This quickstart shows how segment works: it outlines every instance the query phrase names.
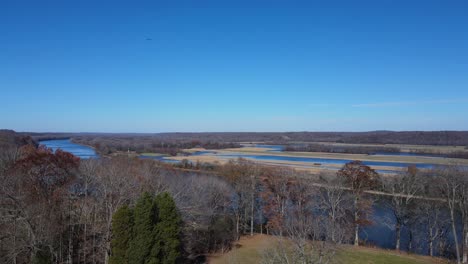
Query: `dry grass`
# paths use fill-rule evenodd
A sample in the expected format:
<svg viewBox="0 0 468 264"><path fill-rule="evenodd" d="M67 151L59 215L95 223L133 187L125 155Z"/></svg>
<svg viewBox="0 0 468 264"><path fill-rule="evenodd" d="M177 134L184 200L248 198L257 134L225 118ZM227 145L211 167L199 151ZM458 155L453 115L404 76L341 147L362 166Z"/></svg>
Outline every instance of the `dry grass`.
<svg viewBox="0 0 468 264"><path fill-rule="evenodd" d="M262 252L272 247L277 239L266 235L254 235L253 237L247 236L243 237L234 245L232 250L224 254L215 254L208 257L208 263L212 264L235 263L260 263L261 259L261 252Z"/></svg>
<svg viewBox="0 0 468 264"><path fill-rule="evenodd" d="M438 258L433 258L426 256L422 256L404 253L399 253L395 251L362 247L357 247L345 245L338 248L337 255L333 258L332 263L337 263L356 264L360 263L377 264L409 264L413 263L418 264L426 263L433 264L449 263L446 260ZM256 234L252 237L248 236L242 237L232 250L223 254L215 254L208 257L208 263L215 264L222 264L226 263L230 264L239 263L243 263L247 264L252 263L261 263L262 259L262 253L266 250L273 250L277 244L278 240L275 236L261 235Z"/></svg>

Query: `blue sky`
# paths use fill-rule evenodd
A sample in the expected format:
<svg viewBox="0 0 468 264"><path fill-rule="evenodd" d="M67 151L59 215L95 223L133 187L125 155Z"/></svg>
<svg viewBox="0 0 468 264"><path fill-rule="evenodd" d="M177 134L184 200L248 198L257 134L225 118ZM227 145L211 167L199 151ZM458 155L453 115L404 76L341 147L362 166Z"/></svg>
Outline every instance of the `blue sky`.
<svg viewBox="0 0 468 264"><path fill-rule="evenodd" d="M0 127L21 131L124 132L221 131L344 131L395 130L468 130L468 1L184 1L6 1L0 1Z"/></svg>

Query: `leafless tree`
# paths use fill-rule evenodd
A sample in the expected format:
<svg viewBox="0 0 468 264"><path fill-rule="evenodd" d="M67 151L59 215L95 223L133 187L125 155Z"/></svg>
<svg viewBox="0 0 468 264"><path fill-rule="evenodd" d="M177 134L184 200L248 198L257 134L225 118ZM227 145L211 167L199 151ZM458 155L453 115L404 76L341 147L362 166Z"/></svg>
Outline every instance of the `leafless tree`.
<svg viewBox="0 0 468 264"><path fill-rule="evenodd" d="M387 193L391 194L388 206L392 211L395 218L395 228L396 238L395 249L400 251L401 231L402 227L409 221L409 216L411 209L410 207L416 196L422 192L423 187L421 178L416 167L413 166L408 168L407 172L402 174L387 178L383 181L384 189Z"/></svg>
<svg viewBox="0 0 468 264"><path fill-rule="evenodd" d="M350 206L349 201L349 195L347 190L345 190L345 184L342 178L336 177L336 175L329 173L323 173L320 178L322 179L321 183L323 186L319 187L319 207L321 212L323 212L326 217L323 222L323 227L326 231L327 239L328 240L334 243L340 244L346 241L348 237L348 232L350 221L349 222L347 211Z"/></svg>
<svg viewBox="0 0 468 264"><path fill-rule="evenodd" d="M425 235L428 246L428 255L434 256L436 247L435 243L439 240L447 235L450 228L450 219L445 210L445 205L441 202L437 201L420 199L418 202L418 206L415 207L415 211L414 215L417 219L417 223L422 227L424 227Z"/></svg>
<svg viewBox="0 0 468 264"><path fill-rule="evenodd" d="M459 210L461 215L462 223L462 263L468 263L468 170L464 167L459 167L459 179L461 186L460 191L458 197Z"/></svg>
<svg viewBox="0 0 468 264"><path fill-rule="evenodd" d="M457 221L457 215L459 207L460 198L460 194L464 192L463 188L465 188L461 180L460 182L460 174L457 168L452 166L446 166L435 169L435 173L437 174L437 185L441 195L445 200L447 208L448 208L451 222L453 240L454 240L455 251L457 263L461 263L460 246L457 229L456 227Z"/></svg>
<svg viewBox="0 0 468 264"><path fill-rule="evenodd" d="M278 237L278 242L275 249L265 251L263 255L263 263L299 263L303 264L316 263L327 263L331 260L335 253L334 247L323 239L323 234L321 219L315 214L319 205L317 204L318 200L314 198L318 189L310 184L307 180L296 178L292 178L289 188L288 204L284 218L283 234Z"/></svg>

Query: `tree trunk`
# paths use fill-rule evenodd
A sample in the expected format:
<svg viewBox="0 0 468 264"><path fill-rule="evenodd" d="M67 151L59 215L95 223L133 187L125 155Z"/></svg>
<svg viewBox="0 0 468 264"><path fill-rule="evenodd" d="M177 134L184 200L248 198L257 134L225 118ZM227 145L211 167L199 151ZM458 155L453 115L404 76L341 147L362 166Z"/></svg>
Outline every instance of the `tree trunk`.
<svg viewBox="0 0 468 264"><path fill-rule="evenodd" d="M358 198L356 197L354 201L355 212L354 213L355 231L354 247L359 245L359 225L358 220L359 222L358 205Z"/></svg>
<svg viewBox="0 0 468 264"><path fill-rule="evenodd" d="M107 250L106 249L104 263L107 264L108 264L109 259L109 255Z"/></svg>
<svg viewBox="0 0 468 264"><path fill-rule="evenodd" d="M15 215L14 220L14 228L13 247L14 251L13 264L16 264L17 263L17 259L16 244L16 235L17 231L16 233L17 225L16 223L17 219ZM3 246L3 243L2 244Z"/></svg>
<svg viewBox="0 0 468 264"><path fill-rule="evenodd" d="M332 227L332 231L331 229L332 235L331 233L332 242L335 243L336 243L335 234L335 224L333 219Z"/></svg>
<svg viewBox="0 0 468 264"><path fill-rule="evenodd" d="M408 252L411 252L412 251L413 241L413 234L411 230L409 232L409 237L408 248Z"/></svg>
<svg viewBox="0 0 468 264"><path fill-rule="evenodd" d="M454 239L456 252L457 262L459 264L461 263L460 254L460 250L459 245L457 232L456 227L455 219L453 206L450 206L450 213L452 230Z"/></svg>
<svg viewBox="0 0 468 264"><path fill-rule="evenodd" d="M401 223L398 221L397 220L396 227L396 244L395 248L398 252L400 249L401 233Z"/></svg>
<svg viewBox="0 0 468 264"><path fill-rule="evenodd" d="M84 224L83 241L83 249L82 247L83 253L83 263L86 263L86 256L87 246L86 248L87 240L87 222L86 219Z"/></svg>
<svg viewBox="0 0 468 264"><path fill-rule="evenodd" d="M96 224L96 209L94 205L93 210L93 217L92 234L93 238L92 245L92 263L95 264L96 262L96 254L95 250L96 246L96 232L95 228Z"/></svg>
<svg viewBox="0 0 468 264"><path fill-rule="evenodd" d="M429 254L432 258L433 254L433 232L432 228L429 227Z"/></svg>
<svg viewBox="0 0 468 264"><path fill-rule="evenodd" d="M250 226L250 235L253 236L254 232L254 209L255 201L254 192L252 192L251 203L251 209Z"/></svg>
<svg viewBox="0 0 468 264"><path fill-rule="evenodd" d="M244 209L244 215L243 220L244 218L243 229L243 234L247 234L247 230L248 226L246 222L248 221L248 212L249 210L247 206Z"/></svg>
<svg viewBox="0 0 468 264"><path fill-rule="evenodd" d="M240 230L239 231L240 227L240 215L237 215L236 218L236 240L239 240L240 238L240 232L239 234Z"/></svg>
<svg viewBox="0 0 468 264"><path fill-rule="evenodd" d="M465 223L464 228L464 238L463 255L463 262L461 263L468 263L468 223Z"/></svg>

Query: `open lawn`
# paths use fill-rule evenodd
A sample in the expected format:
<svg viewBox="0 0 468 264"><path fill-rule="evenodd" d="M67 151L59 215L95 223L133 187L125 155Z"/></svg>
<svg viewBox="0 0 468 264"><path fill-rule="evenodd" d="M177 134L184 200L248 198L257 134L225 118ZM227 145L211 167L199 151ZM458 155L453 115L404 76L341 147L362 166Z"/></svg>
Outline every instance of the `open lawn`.
<svg viewBox="0 0 468 264"><path fill-rule="evenodd" d="M426 263L430 264L443 263L448 263L447 260L403 253L398 253L394 251L345 245L338 248L336 256L333 258L331 263L342 264L421 264ZM270 249L274 249L278 240L275 237L266 235L255 235L252 237L244 236L232 250L226 253L209 256L208 263L215 264L221 264L225 263L232 264L237 264L262 263L262 256L264 251Z"/></svg>

